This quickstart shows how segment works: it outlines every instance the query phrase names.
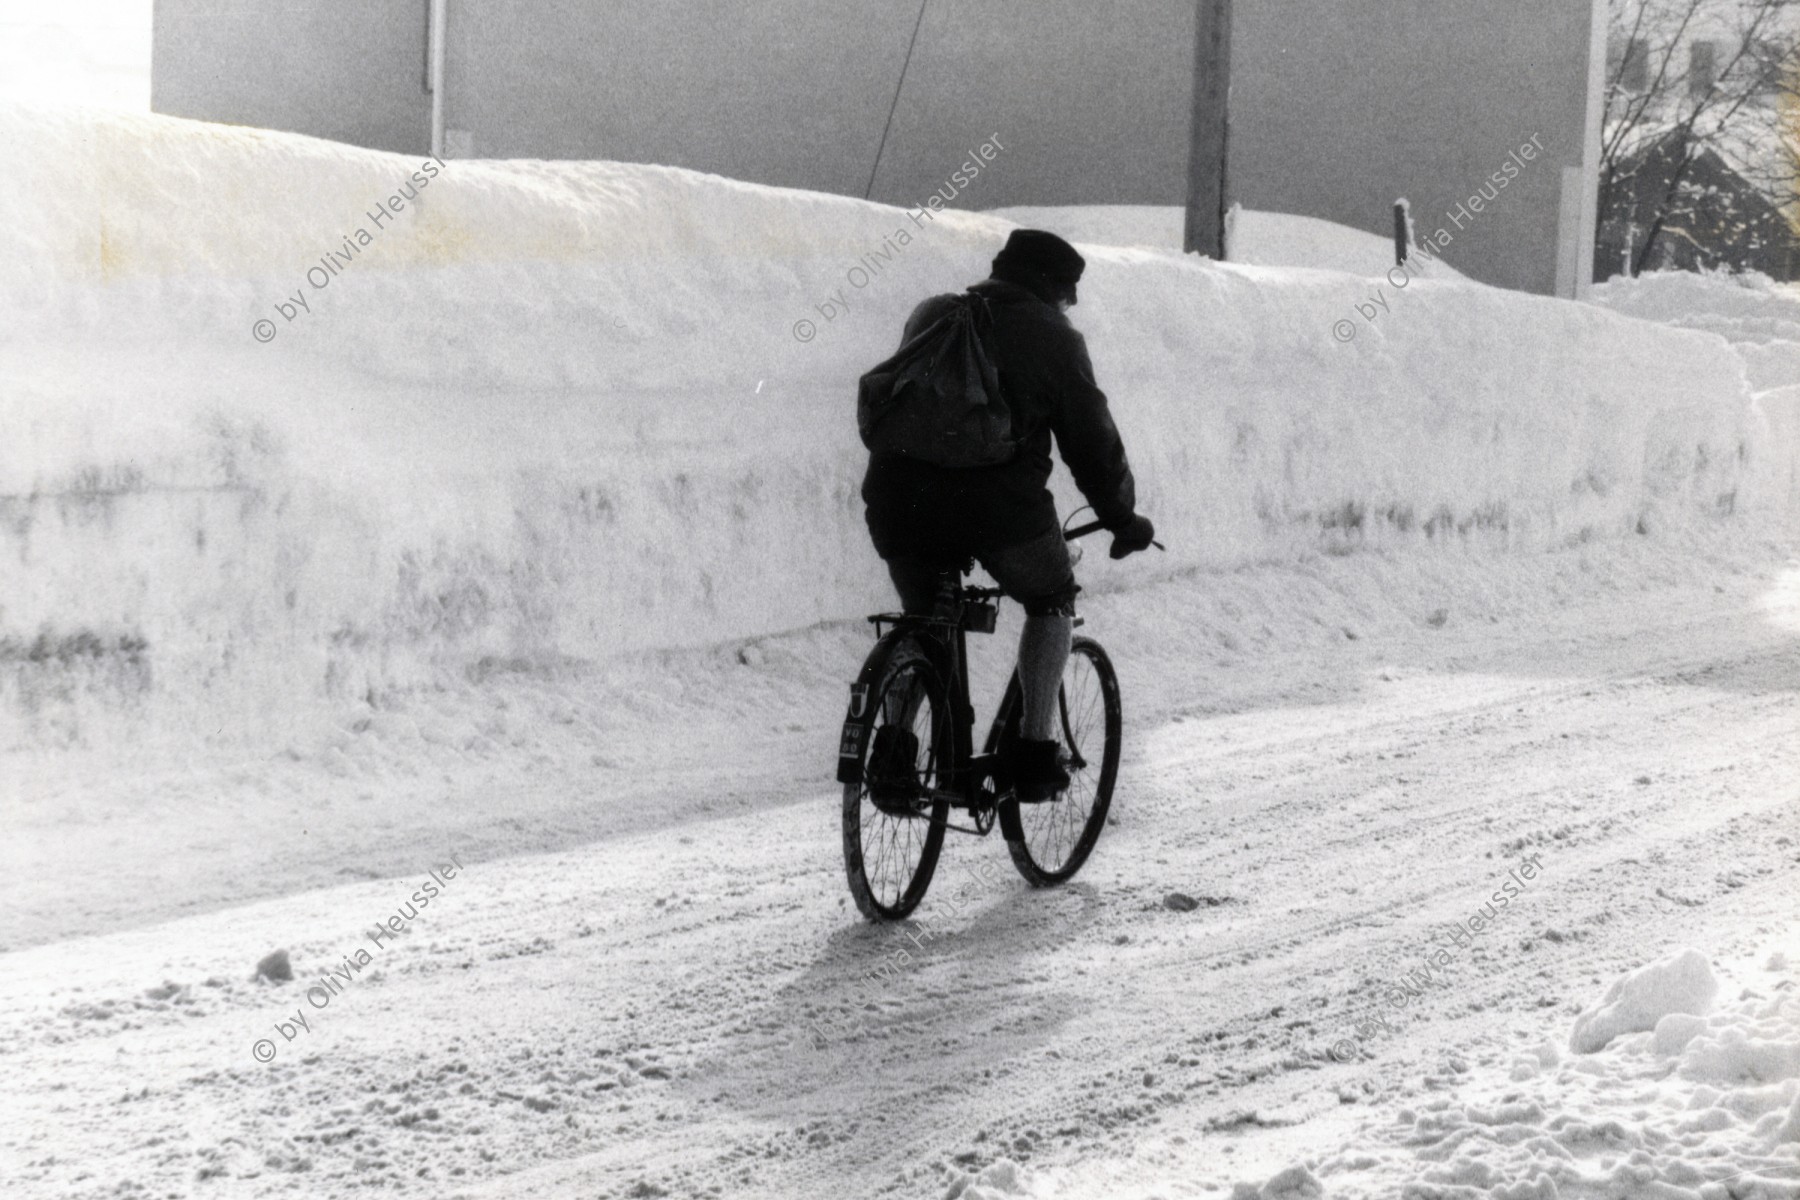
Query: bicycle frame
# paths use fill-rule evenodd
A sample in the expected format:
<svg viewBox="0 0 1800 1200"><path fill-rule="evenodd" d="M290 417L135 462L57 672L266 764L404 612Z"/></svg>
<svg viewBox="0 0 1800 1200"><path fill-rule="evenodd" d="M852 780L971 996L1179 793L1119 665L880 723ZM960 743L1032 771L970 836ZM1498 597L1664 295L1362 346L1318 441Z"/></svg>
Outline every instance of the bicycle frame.
<svg viewBox="0 0 1800 1200"><path fill-rule="evenodd" d="M868 617L880 637L884 626L920 628L942 648L949 661L945 663L954 759L948 770L950 787L934 790L930 798L947 800L952 806L969 809L978 819L997 805L997 790L988 785L994 776L992 754L974 752L974 707L969 685L967 633L993 633L997 622L998 601L1004 596L1001 589L966 585L960 570L946 573L932 615L887 613ZM991 826L991 820L975 832L985 833Z"/></svg>
<svg viewBox="0 0 1800 1200"><path fill-rule="evenodd" d="M1017 792L999 760L1002 741L1023 717L1026 698L1016 668L1007 682L985 740L977 753L968 634L995 632L1001 589L970 586L965 577L975 563L955 562L941 573L929 613L884 613L869 617L878 637L855 680L840 737L836 775L842 789L842 833L847 883L861 913L871 920L902 920L918 906L936 869L946 831L981 835L1001 827L1014 865L1033 887L1066 883L1085 863L1105 822L1118 769L1122 719L1116 670L1103 649L1089 637L1074 638L1070 660L1086 663L1057 686L1056 705L1062 728L1056 739L1058 761L1070 770L1069 786L1050 795ZM1100 526L1086 525L1063 533L1070 541ZM951 809L962 809L969 817L954 822Z"/></svg>
<svg viewBox="0 0 1800 1200"><path fill-rule="evenodd" d="M978 825L973 831L949 824L947 827L985 835L992 828L1001 797L995 767L996 754L986 749L979 753L974 750L974 711L969 685L967 632L992 633L996 626L998 603L1004 596L1003 589L967 585L964 576L974 565L972 560L945 571L931 614L883 613L866 618L875 626L878 641L887 632L882 626L918 628L943 651L951 723L953 760L947 771L949 786L924 792L925 799L969 810ZM860 681L852 687L852 698L840 739L837 781L846 784L862 783L862 756L872 723L866 682ZM1104 527L1097 521L1063 531L1068 542Z"/></svg>

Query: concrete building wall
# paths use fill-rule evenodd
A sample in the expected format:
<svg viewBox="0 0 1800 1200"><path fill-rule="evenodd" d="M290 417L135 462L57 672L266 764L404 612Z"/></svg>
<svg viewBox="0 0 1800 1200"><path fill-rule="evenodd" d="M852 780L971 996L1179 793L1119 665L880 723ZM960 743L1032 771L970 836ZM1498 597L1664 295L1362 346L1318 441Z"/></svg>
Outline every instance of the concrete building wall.
<svg viewBox="0 0 1800 1200"><path fill-rule="evenodd" d="M969 207L1098 203L1175 204L1184 203L1193 62L1194 0L1043 0L1027 5L998 0L935 0L926 10L873 198L913 204L940 188L965 157L965 149L997 133L1006 151L968 192Z"/></svg>
<svg viewBox="0 0 1800 1200"><path fill-rule="evenodd" d="M955 202L965 208L1093 203L1179 205L1185 199L1195 0L932 0L864 0L762 0L751 6L708 0L449 0L445 98L446 156L588 158L668 163L760 182L915 204L944 185L969 148L997 135L1004 151ZM1385 234L1394 198L1410 196L1425 234L1536 134L1545 156L1453 237L1445 256L1478 279L1540 292L1555 291L1565 204L1562 168L1581 166L1588 114L1591 0L1256 0L1239 0L1234 20L1231 197L1250 207L1310 215ZM425 150L430 102L422 86L427 0L341 0L295 11L219 9L214 0L157 0L156 105L158 111L290 129L390 149Z"/></svg>
<svg viewBox="0 0 1800 1200"><path fill-rule="evenodd" d="M1091 202L1180 203L1185 169L1193 0L1032 0L930 0L921 22L918 0L763 0L752 7L697 0L615 0L601 8L580 0L488 0L451 4L446 126L467 132L475 155L605 158L686 166L759 182L864 196L894 203L915 203L941 186L971 148L997 132L1007 151L967 196L968 206ZM919 31L877 174L875 159L916 24Z"/></svg>
<svg viewBox="0 0 1800 1200"><path fill-rule="evenodd" d="M292 131L383 150L421 152L429 137L429 97L424 88L426 21L426 0L315 0L305 3L229 4L214 0L155 0L153 13L151 103L153 111L174 116Z"/></svg>
<svg viewBox="0 0 1800 1200"><path fill-rule="evenodd" d="M1443 255L1484 282L1543 293L1556 291L1565 167L1582 168L1588 140L1593 4L1585 0L1357 0L1340 4L1309 0L1259 0L1240 5L1234 38L1230 192L1245 207L1305 213L1378 233L1391 227L1391 206L1398 197L1410 199L1420 237L1443 228L1453 240ZM1516 148L1537 136L1545 151L1499 189L1490 180ZM1483 208L1458 226L1450 215L1474 196ZM1484 186L1498 194L1491 202L1478 190ZM1573 217L1580 219L1580 196L1574 196Z"/></svg>

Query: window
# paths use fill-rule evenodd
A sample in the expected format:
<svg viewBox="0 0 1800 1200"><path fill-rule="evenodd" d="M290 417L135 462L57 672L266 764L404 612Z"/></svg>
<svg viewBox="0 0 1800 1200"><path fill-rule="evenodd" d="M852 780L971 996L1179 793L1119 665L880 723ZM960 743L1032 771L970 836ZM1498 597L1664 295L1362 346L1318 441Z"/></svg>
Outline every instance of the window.
<svg viewBox="0 0 1800 1200"><path fill-rule="evenodd" d="M1688 81L1690 99L1702 100L1712 92L1717 82L1717 68L1718 48L1716 43L1697 39L1690 45Z"/></svg>
<svg viewBox="0 0 1800 1200"><path fill-rule="evenodd" d="M1640 93L1647 89L1649 58L1647 42L1640 38L1631 38L1619 53L1616 72L1620 87L1628 92Z"/></svg>

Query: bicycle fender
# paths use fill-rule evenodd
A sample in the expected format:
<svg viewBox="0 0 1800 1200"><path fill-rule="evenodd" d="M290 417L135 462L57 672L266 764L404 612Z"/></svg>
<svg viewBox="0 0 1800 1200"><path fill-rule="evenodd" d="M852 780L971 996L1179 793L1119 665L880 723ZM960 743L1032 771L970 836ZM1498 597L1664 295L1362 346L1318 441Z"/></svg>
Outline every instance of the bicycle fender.
<svg viewBox="0 0 1800 1200"><path fill-rule="evenodd" d="M841 784L860 784L863 779L863 760L876 715L872 710L872 695L887 669L890 659L902 645L910 645L917 648L945 675L942 649L934 640L903 627L890 630L876 642L851 688L845 719L841 728L835 778Z"/></svg>
<svg viewBox="0 0 1800 1200"><path fill-rule="evenodd" d="M865 677L852 684L848 710L841 730L836 775L837 782L845 784L857 784L862 782L864 749L872 726L868 709L871 682Z"/></svg>

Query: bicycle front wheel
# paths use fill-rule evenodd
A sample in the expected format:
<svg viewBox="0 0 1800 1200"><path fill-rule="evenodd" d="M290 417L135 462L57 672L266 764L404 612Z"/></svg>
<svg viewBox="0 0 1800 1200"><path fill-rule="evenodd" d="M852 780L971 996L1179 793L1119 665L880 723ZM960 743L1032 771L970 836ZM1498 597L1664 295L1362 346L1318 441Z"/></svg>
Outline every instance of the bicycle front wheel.
<svg viewBox="0 0 1800 1200"><path fill-rule="evenodd" d="M864 741L861 780L844 785L842 816L844 858L849 888L860 912L871 920L898 920L910 914L923 897L936 868L944 837L949 807L947 791L954 764L953 727L946 684L929 647L918 634L898 630L880 642L863 670L868 686L870 730Z"/></svg>
<svg viewBox="0 0 1800 1200"><path fill-rule="evenodd" d="M1061 884L1074 876L1089 857L1105 824L1121 758L1122 708L1116 672L1104 649L1090 638L1076 637L1058 694L1057 729L1063 763L1071 777L1070 786L1047 802L1023 803L1010 794L1001 802L1000 815L1008 849L1020 874L1035 887ZM1023 707L1016 677L1007 694L1001 727L1017 730Z"/></svg>

